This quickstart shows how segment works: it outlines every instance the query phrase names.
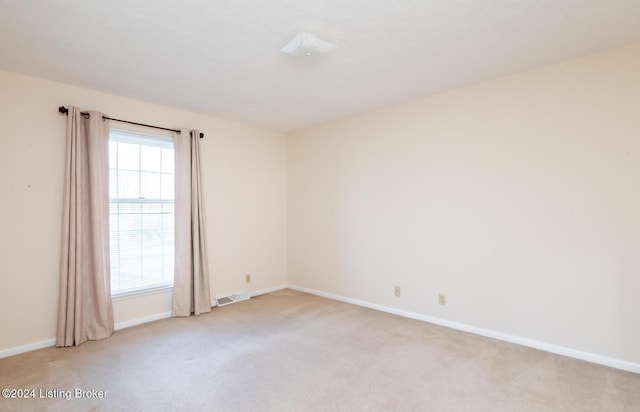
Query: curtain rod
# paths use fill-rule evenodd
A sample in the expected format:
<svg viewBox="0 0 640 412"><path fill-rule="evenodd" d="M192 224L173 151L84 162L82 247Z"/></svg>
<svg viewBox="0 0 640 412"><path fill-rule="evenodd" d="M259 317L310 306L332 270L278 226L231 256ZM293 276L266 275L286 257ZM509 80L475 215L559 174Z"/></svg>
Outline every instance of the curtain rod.
<svg viewBox="0 0 640 412"><path fill-rule="evenodd" d="M135 122L103 116L103 120L110 120L130 124L146 127L175 132L178 134L182 134L180 130L167 128ZM68 108L63 106L59 106L59 112L62 114L68 115ZM82 116L89 116L89 113L81 112ZM204 138L204 133L200 133L200 138Z"/></svg>

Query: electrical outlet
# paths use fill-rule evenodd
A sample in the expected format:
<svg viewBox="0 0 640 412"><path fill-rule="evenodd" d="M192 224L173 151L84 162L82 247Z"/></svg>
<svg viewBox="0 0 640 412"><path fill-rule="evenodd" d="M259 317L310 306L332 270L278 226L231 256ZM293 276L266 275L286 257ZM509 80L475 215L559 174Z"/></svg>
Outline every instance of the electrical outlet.
<svg viewBox="0 0 640 412"><path fill-rule="evenodd" d="M394 286L394 296L399 297L401 296L401 288L398 286Z"/></svg>
<svg viewBox="0 0 640 412"><path fill-rule="evenodd" d="M446 306L447 302L446 301L446 295L442 293L441 292L438 296L438 303L441 305Z"/></svg>
<svg viewBox="0 0 640 412"><path fill-rule="evenodd" d="M246 274L245 278L245 282L248 283L252 282L251 281L251 274Z"/></svg>

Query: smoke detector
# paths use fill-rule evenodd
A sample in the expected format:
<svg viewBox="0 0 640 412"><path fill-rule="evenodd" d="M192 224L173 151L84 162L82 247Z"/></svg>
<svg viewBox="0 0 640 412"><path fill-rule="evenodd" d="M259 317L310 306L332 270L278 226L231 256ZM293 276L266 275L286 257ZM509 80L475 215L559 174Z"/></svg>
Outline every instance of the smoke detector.
<svg viewBox="0 0 640 412"><path fill-rule="evenodd" d="M320 55L327 53L337 48L337 46L322 40L313 35L301 31L297 36L279 51L290 55L306 57Z"/></svg>

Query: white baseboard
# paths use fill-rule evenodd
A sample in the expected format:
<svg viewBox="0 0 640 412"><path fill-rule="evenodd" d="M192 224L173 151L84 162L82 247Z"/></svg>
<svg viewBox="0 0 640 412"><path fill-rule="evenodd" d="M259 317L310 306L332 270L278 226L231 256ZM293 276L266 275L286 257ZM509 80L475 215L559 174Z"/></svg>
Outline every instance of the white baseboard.
<svg viewBox="0 0 640 412"><path fill-rule="evenodd" d="M273 292L287 288L343 302L405 317L439 325L479 335L525 346L618 369L640 374L640 364L617 359L564 347L500 332L429 316L346 297L303 287L283 284L273 287L250 292L250 296L253 297ZM0 351L0 358L7 357L35 350L55 346L55 338L40 341L6 349ZM115 324L115 331L153 321L171 317L173 312L168 311Z"/></svg>
<svg viewBox="0 0 640 412"><path fill-rule="evenodd" d="M52 338L41 341L18 346L0 350L0 359L11 356L44 348L52 347L55 346L56 338ZM119 330L138 325L162 319L169 318L172 316L172 312L170 311L160 313L151 315L122 322L119 322L114 325L114 330ZM288 288L286 287L289 285L284 284L274 287L253 291L249 293L251 297L253 297ZM212 307L215 306L215 300L213 300Z"/></svg>
<svg viewBox="0 0 640 412"><path fill-rule="evenodd" d="M250 292L249 293L250 296L253 297L281 290L289 288L287 284L282 284L282 285Z"/></svg>
<svg viewBox="0 0 640 412"><path fill-rule="evenodd" d="M19 354L36 350L44 348L51 347L55 346L56 340L55 338L52 338L41 341L19 346L6 349L0 351L0 358L3 358Z"/></svg>
<svg viewBox="0 0 640 412"><path fill-rule="evenodd" d="M640 364L635 363L577 350L517 336L482 328L416 313L363 301L290 284L288 288L294 290L351 304L430 323L486 337L517 344L540 350L573 358L618 369L640 374Z"/></svg>
<svg viewBox="0 0 640 412"><path fill-rule="evenodd" d="M113 329L117 330L126 328L153 321L172 317L172 311L168 311L140 318L134 319L129 321L116 323ZM275 287L263 289L251 292L249 292L249 296L253 297L265 294L284 289L286 289L288 285L284 284ZM216 301L217 300L213 299L211 304L212 308L216 306Z"/></svg>
<svg viewBox="0 0 640 412"><path fill-rule="evenodd" d="M55 346L56 340L55 338L51 338L42 341L26 344L2 350L0 350L0 359L11 356L36 350ZM114 330L118 330L161 319L172 317L171 316L173 312L169 311L161 313L117 323L114 326Z"/></svg>
<svg viewBox="0 0 640 412"><path fill-rule="evenodd" d="M164 312L130 320L129 321L119 322L114 325L114 330L118 330L154 321L162 319L169 318L172 316L172 311Z"/></svg>

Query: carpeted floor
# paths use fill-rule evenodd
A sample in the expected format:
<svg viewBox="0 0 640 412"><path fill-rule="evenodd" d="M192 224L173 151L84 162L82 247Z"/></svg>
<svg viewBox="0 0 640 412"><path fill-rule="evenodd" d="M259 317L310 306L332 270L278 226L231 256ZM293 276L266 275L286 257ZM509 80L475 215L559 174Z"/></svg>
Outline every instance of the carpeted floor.
<svg viewBox="0 0 640 412"><path fill-rule="evenodd" d="M64 349L48 348L0 360L0 387L35 390L35 399L0 399L0 411L94 411L456 411L640 411L640 376L507 343L289 290L284 290L220 308L200 317L167 319L119 331L110 339ZM76 398L76 388L99 396L103 390L105 398Z"/></svg>

